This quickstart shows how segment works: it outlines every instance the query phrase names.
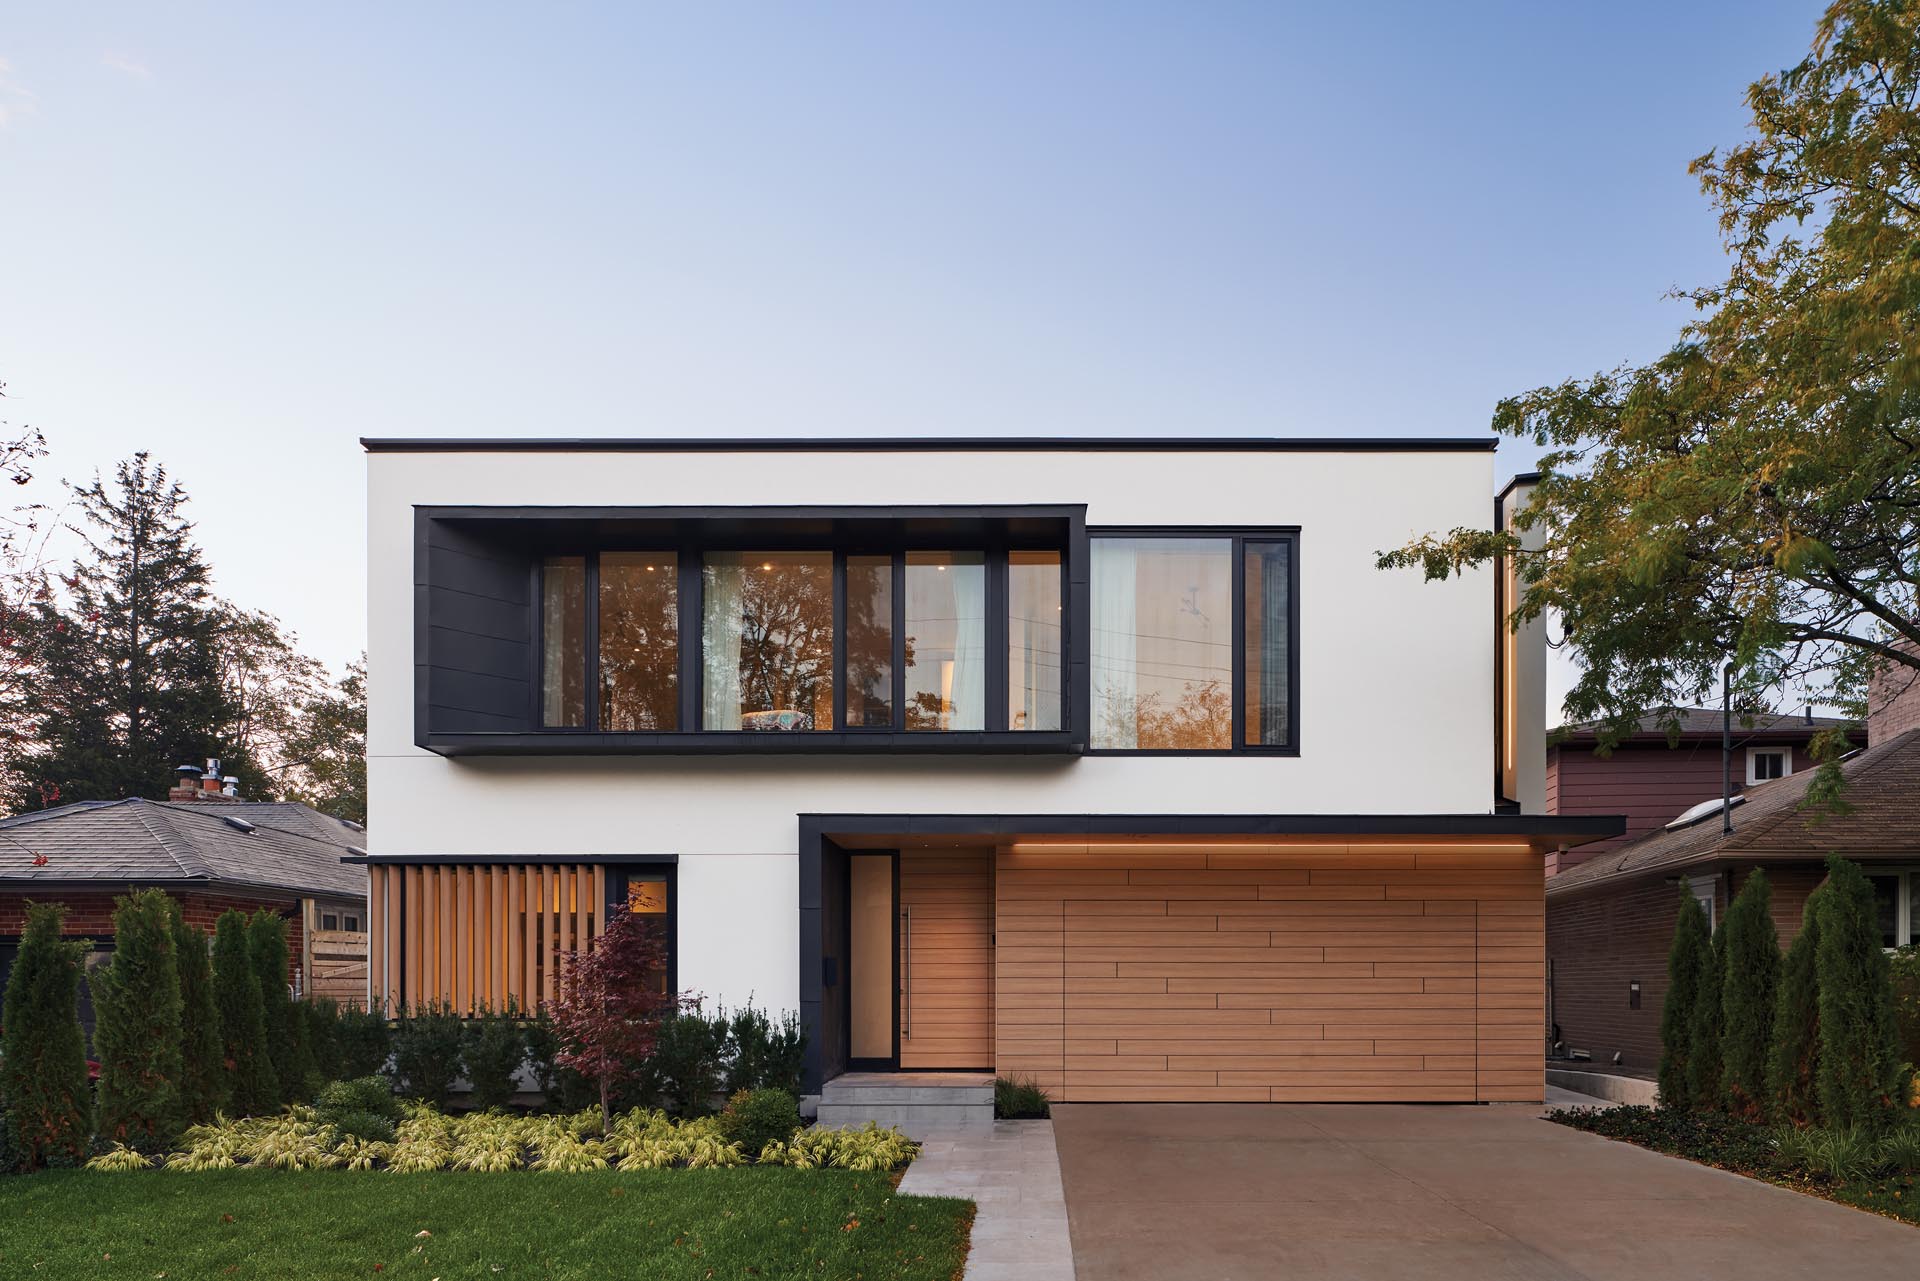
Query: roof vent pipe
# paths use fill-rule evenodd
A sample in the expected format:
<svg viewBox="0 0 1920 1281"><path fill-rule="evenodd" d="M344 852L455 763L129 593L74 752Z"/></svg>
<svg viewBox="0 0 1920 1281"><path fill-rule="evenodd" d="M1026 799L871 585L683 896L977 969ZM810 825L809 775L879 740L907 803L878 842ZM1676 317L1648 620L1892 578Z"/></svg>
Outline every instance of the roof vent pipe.
<svg viewBox="0 0 1920 1281"><path fill-rule="evenodd" d="M223 785L221 791L224 796L237 798L238 792L238 776L225 776L222 781Z"/></svg>

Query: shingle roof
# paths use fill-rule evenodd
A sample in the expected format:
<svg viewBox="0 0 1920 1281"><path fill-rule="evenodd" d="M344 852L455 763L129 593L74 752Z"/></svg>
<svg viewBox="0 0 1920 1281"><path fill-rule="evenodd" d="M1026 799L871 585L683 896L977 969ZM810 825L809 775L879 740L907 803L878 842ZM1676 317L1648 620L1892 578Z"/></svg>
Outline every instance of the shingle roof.
<svg viewBox="0 0 1920 1281"><path fill-rule="evenodd" d="M1678 830L1660 830L1588 860L1548 879L1547 894L1552 897L1615 880L1631 879L1734 858L1757 861L1823 858L1828 852L1885 857L1920 857L1920 730L1913 730L1844 760L1846 813L1800 809L1800 802L1817 773L1811 770L1745 788L1745 802L1732 810L1733 834L1723 835L1719 811Z"/></svg>
<svg viewBox="0 0 1920 1281"><path fill-rule="evenodd" d="M286 890L306 895L364 897L366 886L365 868L339 862L366 840L361 830L303 805L283 802L155 802L141 797L109 802L83 802L0 820L0 887L17 889L37 883L97 882L106 884L196 881ZM228 821L231 817L253 826L250 832ZM35 866L35 855L45 855L46 865Z"/></svg>
<svg viewBox="0 0 1920 1281"><path fill-rule="evenodd" d="M1761 714L1752 716L1749 724L1737 711L1732 718L1732 734L1737 741L1750 742L1757 736L1779 737L1809 737L1823 729L1857 726L1858 722L1842 718L1816 716L1810 718L1803 714ZM1635 739L1667 739L1669 732L1669 722L1678 719L1680 738L1719 737L1722 731L1722 712L1718 709L1692 708L1674 708L1649 713L1641 718L1638 729L1628 736ZM1595 741L1599 723L1587 722L1563 727L1559 741L1577 743Z"/></svg>

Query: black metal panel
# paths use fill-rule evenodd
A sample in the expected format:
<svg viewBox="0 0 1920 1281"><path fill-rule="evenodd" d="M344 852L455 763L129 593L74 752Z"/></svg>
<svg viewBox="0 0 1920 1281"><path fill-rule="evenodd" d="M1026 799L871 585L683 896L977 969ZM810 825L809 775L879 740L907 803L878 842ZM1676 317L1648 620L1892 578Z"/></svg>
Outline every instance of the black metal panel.
<svg viewBox="0 0 1920 1281"><path fill-rule="evenodd" d="M497 539L417 510L415 547L416 705L415 742L424 746L433 733L490 733L528 728L537 632L529 554L508 540Z"/></svg>
<svg viewBox="0 0 1920 1281"><path fill-rule="evenodd" d="M443 756L618 755L731 756L748 755L937 755L1076 756L1083 747L1070 732L1004 731L891 732L858 730L791 732L718 731L659 733L594 733L576 730L529 731L504 725L433 733L420 744Z"/></svg>

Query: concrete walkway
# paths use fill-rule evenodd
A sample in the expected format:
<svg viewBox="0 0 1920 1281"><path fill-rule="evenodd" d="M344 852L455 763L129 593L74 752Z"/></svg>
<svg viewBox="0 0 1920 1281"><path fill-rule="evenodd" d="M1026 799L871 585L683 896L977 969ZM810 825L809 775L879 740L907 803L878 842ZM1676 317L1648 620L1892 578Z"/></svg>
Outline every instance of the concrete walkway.
<svg viewBox="0 0 1920 1281"><path fill-rule="evenodd" d="M1079 1281L1312 1281L1319 1278L1547 1281L1778 1281L1913 1278L1920 1258L1920 1229L1552 1124L1530 1107L1310 1105L1059 1105L1053 1111Z"/></svg>
<svg viewBox="0 0 1920 1281"><path fill-rule="evenodd" d="M1075 1270L1053 1125L1048 1121L995 1121L984 1127L927 1135L921 1154L910 1166L899 1187L901 1194L969 1198L978 1205L964 1281L1074 1281Z"/></svg>

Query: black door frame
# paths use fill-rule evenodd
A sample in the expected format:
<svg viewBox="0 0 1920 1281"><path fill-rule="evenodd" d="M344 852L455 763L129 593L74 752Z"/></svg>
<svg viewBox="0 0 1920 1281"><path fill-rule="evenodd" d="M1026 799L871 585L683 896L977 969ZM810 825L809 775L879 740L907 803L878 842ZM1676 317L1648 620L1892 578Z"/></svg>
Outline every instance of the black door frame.
<svg viewBox="0 0 1920 1281"><path fill-rule="evenodd" d="M850 1071L899 1071L901 1044L901 994L900 947L901 940L900 865L899 850L847 850L848 861L864 857L887 858L890 865L890 911L891 933L888 983L891 990L891 1055L886 1058L855 1058L851 1053L851 1016L846 1025L840 1055ZM851 943L853 913L851 909L852 876L850 865L847 886L849 904L845 915L841 950L846 959L846 1001L849 1012L853 1009L855 976Z"/></svg>

